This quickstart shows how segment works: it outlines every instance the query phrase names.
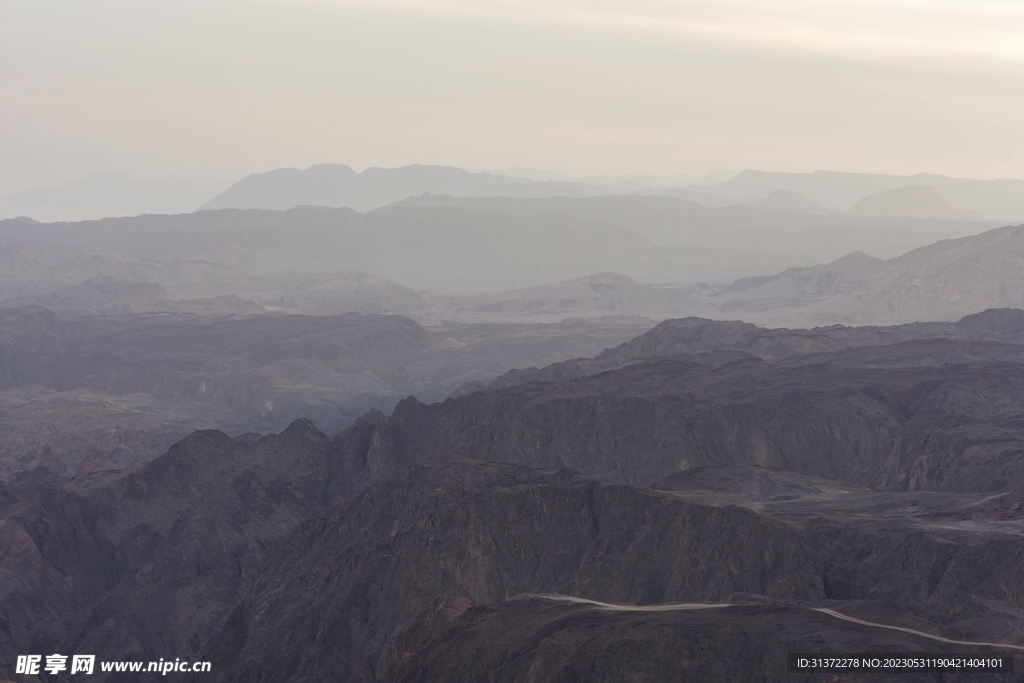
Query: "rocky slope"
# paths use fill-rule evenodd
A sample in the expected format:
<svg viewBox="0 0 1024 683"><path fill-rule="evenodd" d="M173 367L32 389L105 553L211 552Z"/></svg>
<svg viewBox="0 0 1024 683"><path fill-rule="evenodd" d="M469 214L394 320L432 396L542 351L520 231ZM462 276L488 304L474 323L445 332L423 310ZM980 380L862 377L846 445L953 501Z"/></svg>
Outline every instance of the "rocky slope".
<svg viewBox="0 0 1024 683"><path fill-rule="evenodd" d="M543 472L486 463L450 463L417 468L402 482L374 489L323 520L305 527L275 553L254 586L252 599L234 616L223 639L233 645L238 656L225 662L229 674L220 680L261 681L323 678L329 672L346 680L374 680L402 656L393 635L408 630L422 614L440 608L501 602L522 593L555 592L626 602L716 600L735 590L761 593L798 588L807 600L825 596L823 587L808 552L788 529L742 510L688 505L669 496L596 482L571 473ZM760 573L735 572L736 567L772 558ZM212 657L225 660L229 653L213 651ZM279 633L291 634L281 643Z"/></svg>
<svg viewBox="0 0 1024 683"><path fill-rule="evenodd" d="M666 320L632 340L604 351L593 359L579 358L540 368L516 368L491 381L488 387L497 388L534 381L563 381L621 367L640 360L669 359L695 360L703 364L719 364L745 358L770 359L806 353L816 353L863 346L882 346L913 340L942 339L973 341L997 341L1018 344L1024 342L1024 312L1019 309L990 309L964 317L955 323L915 323L891 326L866 326L852 327L837 325L810 329L765 328L740 321L719 321L695 317Z"/></svg>
<svg viewBox="0 0 1024 683"><path fill-rule="evenodd" d="M136 429L123 427L83 429L49 426L44 427L23 423L4 425L0 438L0 481L9 480L21 472L41 466L59 474L72 476L88 463L98 461L112 465L126 465L150 460L164 453L174 441L172 436L162 433L154 433L146 429Z"/></svg>
<svg viewBox="0 0 1024 683"><path fill-rule="evenodd" d="M953 320L987 308L1020 307L1024 301L1024 283L1020 276L1020 265L1024 248L1024 226L1010 226L959 239L941 241L885 261L862 254L851 254L831 263L806 269L794 268L768 278L754 278L735 283L707 301L725 313L731 313L748 321L795 325L844 323L849 324L896 324L914 320Z"/></svg>
<svg viewBox="0 0 1024 683"><path fill-rule="evenodd" d="M921 681L948 680L928 674L861 672L840 674L834 672L804 675L786 673L786 657L788 652L820 652L824 643L834 652L934 652L936 645L923 638L892 631L881 641L871 628L857 628L790 605L747 605L716 609L651 612L608 612L591 607L526 598L467 610L459 620L428 619L400 641L409 654L382 679L390 682L439 681L589 681L613 683L620 681L826 681ZM985 674L955 674L957 681L1014 681L1013 675Z"/></svg>
<svg viewBox="0 0 1024 683"><path fill-rule="evenodd" d="M82 468L72 480L38 467L0 486L0 558L4 558L0 589L5 628L0 629L0 648L4 661L14 662L15 655L38 651L103 652L123 658L157 659L172 652L179 657L195 656L204 641L218 630L266 554L301 520L326 511L325 436L301 421L279 436L248 436L233 440L217 432L197 432L149 463L126 469L98 463Z"/></svg>
<svg viewBox="0 0 1024 683"><path fill-rule="evenodd" d="M565 672L603 666L602 652L635 638L692 654L665 671L705 671L705 680L731 680L741 670L756 680L780 680L786 649L945 652L950 645L825 617L811 608L825 606L860 618L954 639L1024 644L1022 545L1005 521L972 531L920 526L921 516L843 519L820 500L816 514L800 516L796 507L757 511L749 504L715 504L715 489L648 490L602 481L567 470L541 471L514 465L447 458L412 467L407 475L348 496L342 438L329 439L306 422L297 422L279 436L229 438L214 432L196 433L144 467L86 467L70 480L39 469L24 474L0 488L0 585L6 628L0 631L0 653L7 662L23 652L97 652L101 659L155 660L170 655L212 661L214 681L411 680L427 671L468 672L495 658L502 681L532 667L536 680L564 680ZM615 603L647 605L696 601L738 604L710 614L613 612L522 597L554 593ZM698 651L669 633L701 633ZM978 515L987 497L958 497ZM627 656L608 671L622 671L634 661ZM952 508L951 501L939 499L932 507ZM96 680L149 680L111 676ZM515 628L513 641L499 633Z"/></svg>
<svg viewBox="0 0 1024 683"><path fill-rule="evenodd" d="M1024 474L1020 408L1024 347L994 343L963 343L940 340L804 356L768 363L756 358L717 366L679 360L642 363L564 383L533 383L472 393L428 406L411 399L401 402L385 424L358 426L371 431L383 459L409 463L432 454L449 453L548 467L568 466L625 483L645 485L674 471L694 465L744 463L781 468L856 484L896 489L1007 490Z"/></svg>
<svg viewBox="0 0 1024 683"><path fill-rule="evenodd" d="M0 478L35 463L71 475L90 453L119 462L133 461L116 444L147 442L122 430L146 430L165 446L198 428L216 428L235 433L281 429L298 417L308 417L329 432L342 428L373 406L389 411L399 399L414 393L425 400L439 399L470 379L491 379L514 365L542 363L595 353L647 329L650 321L631 319L580 320L534 325L477 325L439 324L426 329L406 317L356 314L317 317L280 315L210 317L177 313L63 317L37 306L0 311L0 427L8 431L0 439Z"/></svg>
<svg viewBox="0 0 1024 683"><path fill-rule="evenodd" d="M942 651L943 644L836 621L797 605L828 604L861 616L880 615L938 636L946 630L905 610L911 606L942 623L960 621L944 590L970 602L984 595L1002 604L1020 604L1023 575L1019 572L1020 538L948 539L893 528L864 531L830 528L842 541L821 544L829 536L737 507L699 504L674 496L596 481L570 472L543 472L505 465L448 459L413 468L402 482L373 488L323 519L304 526L278 548L206 656L228 664L217 680L246 681L314 680L336 675L348 680L583 680L595 671L599 681L639 670L656 679L677 673L707 680L784 680L785 651L858 651L879 647L920 652ZM553 593L634 605L733 601L750 606L698 612L608 612L526 598L530 593ZM877 549L879 538L917 559L915 570L901 567ZM847 602L868 595L903 606ZM856 585L848 583L849 567L858 566ZM938 587L924 566L938 572Z"/></svg>
<svg viewBox="0 0 1024 683"><path fill-rule="evenodd" d="M1003 652L1007 647L947 644L935 638L1024 646L1024 495L1024 352L1021 311L997 311L930 328L792 331L689 320L669 324L616 352L637 362L575 379L486 388L430 405L406 398L390 417L373 410L333 437L300 419L279 435L196 432L146 464L87 463L67 478L39 466L0 484L0 657L9 662L22 652L96 652L103 659L153 660L170 656L213 661L213 681L570 680L670 674L710 681L783 680L786 651ZM692 602L732 604L711 610L644 611L640 607ZM54 322L40 311L12 317L15 341L33 319ZM620 610L544 598L545 593L626 605ZM841 620L841 615L912 630L904 632ZM987 680L1022 680L1017 673Z"/></svg>

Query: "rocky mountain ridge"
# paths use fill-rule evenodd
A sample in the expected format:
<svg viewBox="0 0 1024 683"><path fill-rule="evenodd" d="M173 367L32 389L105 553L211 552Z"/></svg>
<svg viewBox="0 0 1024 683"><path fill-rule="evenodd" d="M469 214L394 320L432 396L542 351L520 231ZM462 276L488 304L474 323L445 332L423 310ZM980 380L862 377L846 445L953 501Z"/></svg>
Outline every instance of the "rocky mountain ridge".
<svg viewBox="0 0 1024 683"><path fill-rule="evenodd" d="M347 207L363 212L412 196L428 193L438 193L475 196L592 196L605 194L610 191L600 186L581 182L551 181L538 182L485 172L472 172L453 167L422 165L413 165L390 169L373 167L357 172L344 164L318 164L303 170L289 168L248 175L203 205L199 210L232 208L237 209L266 209L285 210L304 205L336 207Z"/></svg>
<svg viewBox="0 0 1024 683"><path fill-rule="evenodd" d="M774 276L737 282L708 301L724 312L732 312L754 322L771 321L775 324L791 324L795 322L862 324L899 324L912 316L918 320L952 320L987 308L1018 307L1024 298L1024 284L1019 276L1021 255L1024 244L1024 226L1008 226L974 236L940 241L889 260L874 259L864 254L852 254L831 263L806 269L789 269Z"/></svg>
<svg viewBox="0 0 1024 683"><path fill-rule="evenodd" d="M883 329L765 330L741 323L677 320L607 353L639 362L577 378L488 388L429 405L407 398L388 416L374 410L331 437L301 419L276 436L198 431L146 464L89 463L68 478L37 467L0 484L0 581L6 629L0 629L0 647L7 661L24 652L94 651L109 659L154 660L169 654L214 662L215 681L298 681L342 676L351 681L475 680L485 666L494 680L515 680L526 672L541 681L658 670L712 681L785 680L785 651L980 651L927 638L1024 645L1024 543L1021 539L1024 430L1024 311L990 311L951 324ZM30 309L13 340L59 322L53 314ZM732 604L715 610L645 612L637 607L690 602ZM912 634L853 623L816 610L824 607L874 623L901 625ZM540 597L547 593L624 605L619 611ZM607 662L602 653L629 643L632 654ZM677 653L674 665L654 652Z"/></svg>
<svg viewBox="0 0 1024 683"><path fill-rule="evenodd" d="M564 381L622 367L642 360L669 359L697 360L703 364L721 364L747 358L772 359L807 353L818 353L865 346L882 346L917 340L938 339L973 341L996 341L1014 344L1024 343L1024 312L1019 309L991 309L967 316L954 323L914 323L890 326L866 326L852 327L837 325L809 329L766 328L740 321L723 321L694 317L666 320L639 336L616 347L607 349L592 359L578 358L544 367L514 369L491 381L487 387L498 388L535 381ZM457 391L464 394L468 388Z"/></svg>
<svg viewBox="0 0 1024 683"><path fill-rule="evenodd" d="M554 593L628 604L698 601L738 603L712 620L671 618L684 629L709 628L704 665L723 667L729 642L738 637L756 643L732 665L778 679L785 648L904 648L919 652L948 652L951 646L912 636L895 642L889 632L822 618L800 606L827 606L949 637L1024 643L1024 627L1011 616L1021 602L1020 539L994 528L968 533L936 528L921 530L896 518L870 525L757 512L743 505L721 506L687 498L688 492L653 491L599 481L570 471L540 471L520 466L449 458L417 465L402 479L372 486L353 497L338 486L344 443L318 433L308 422L297 422L279 436L227 438L216 433L196 433L144 467L85 469L72 481L39 470L29 471L0 490L5 616L11 628L0 635L5 655L37 650L117 652L117 657L151 661L168 653L216 662L215 680L304 680L333 673L354 681L403 680L457 640L482 631L497 646L493 629L514 623L523 594ZM584 667L597 654L572 637L534 666L556 667L539 680L555 680L566 659ZM616 615L589 612L590 632L618 642ZM766 624L781 618L786 625L783 641L768 642ZM41 603L64 616L57 622L38 613ZM547 638L542 630L522 656ZM567 605L556 614L580 613Z"/></svg>
<svg viewBox="0 0 1024 683"><path fill-rule="evenodd" d="M618 318L533 325L475 325L439 324L426 328L405 317L351 314L339 316L295 316L276 314L236 317L171 313L101 315L66 317L40 307L0 310L0 480L40 463L69 476L88 459L103 458L124 464L156 455L155 451L197 429L217 428L234 434L281 429L302 415L333 432L373 407L390 411L396 402L412 393L430 401L442 397L472 378L491 379L513 364L551 361L588 354L632 337L650 326L650 321Z"/></svg>
<svg viewBox="0 0 1024 683"><path fill-rule="evenodd" d="M995 218L1017 220L1024 218L1024 205L1021 200L1024 181L1013 179L982 180L963 178L954 178L932 173L920 173L911 176L839 172L822 170L811 173L792 173L745 170L728 180L717 184L709 191L728 196L762 196L774 190L785 190L804 194L812 201L833 209L844 210L863 197L908 186L933 186L951 205L964 209L973 210Z"/></svg>

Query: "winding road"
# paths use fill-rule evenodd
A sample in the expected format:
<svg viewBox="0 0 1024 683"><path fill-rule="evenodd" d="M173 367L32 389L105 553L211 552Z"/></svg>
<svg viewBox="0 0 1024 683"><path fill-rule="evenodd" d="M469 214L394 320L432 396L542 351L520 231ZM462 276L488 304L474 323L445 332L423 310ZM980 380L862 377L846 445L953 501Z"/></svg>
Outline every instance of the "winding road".
<svg viewBox="0 0 1024 683"><path fill-rule="evenodd" d="M599 609L617 611L673 611L724 608L732 606L741 606L731 603L683 603L640 605L606 603L588 599L554 594L534 594L533 597L556 601L570 602L589 605ZM875 628L895 630L948 644L971 646L985 646L1010 649L1024 652L1024 646L1004 643L966 641L951 639L904 627L868 621L849 616L829 608L799 607L797 608L819 612L841 620Z"/></svg>

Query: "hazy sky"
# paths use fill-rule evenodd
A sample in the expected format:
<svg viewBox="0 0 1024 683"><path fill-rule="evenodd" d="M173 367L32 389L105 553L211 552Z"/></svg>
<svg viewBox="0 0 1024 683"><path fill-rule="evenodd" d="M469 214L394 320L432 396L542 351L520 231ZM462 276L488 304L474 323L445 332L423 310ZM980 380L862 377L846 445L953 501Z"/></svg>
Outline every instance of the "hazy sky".
<svg viewBox="0 0 1024 683"><path fill-rule="evenodd" d="M123 169L143 180L174 174L208 182L281 167L340 161L356 168L424 163L480 168L523 166L561 170L572 174L689 173L748 168L794 171L827 169L903 173L926 171L973 177L1024 177L1024 4L1020 0L955 2L894 0L682 1L520 0L148 0L3 0L0 7L0 194L72 180L99 170Z"/></svg>

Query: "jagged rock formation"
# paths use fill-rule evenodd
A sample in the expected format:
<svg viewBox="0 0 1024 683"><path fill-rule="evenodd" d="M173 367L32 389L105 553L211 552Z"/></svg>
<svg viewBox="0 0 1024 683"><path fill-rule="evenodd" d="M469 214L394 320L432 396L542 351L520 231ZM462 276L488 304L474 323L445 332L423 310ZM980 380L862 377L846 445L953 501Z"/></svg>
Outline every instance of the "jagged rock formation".
<svg viewBox="0 0 1024 683"><path fill-rule="evenodd" d="M513 465L443 458L414 468L402 479L373 486L349 500L343 467L345 439L329 439L305 422L297 422L279 436L229 438L214 432L194 434L148 465L124 469L95 465L66 480L41 468L26 473L0 488L4 629L0 634L0 653L6 658L28 651L98 651L110 658L154 660L167 654L216 662L213 680L294 681L331 676L353 681L400 680L436 666L441 654L450 666L477 666L449 648L464 639L483 638L494 657L511 645L495 633L534 613L552 628L538 628L532 648L562 644L547 655L518 648L507 666L541 666L541 680L555 680L566 665L585 668L601 661L593 642L573 632L579 622L606 643L623 638L622 623L650 638L670 626L706 633L701 661L713 680L728 680L728 665L777 678L785 646L830 650L884 646L928 652L949 651L948 645L823 618L806 607L821 605L947 637L1024 643L1024 625L1016 614L1024 603L1021 540L993 525L968 532L899 515L853 515L820 498L814 515L785 500L769 511L702 500L715 490L653 491L604 482L569 471L540 471ZM705 615L616 615L516 599L526 593L556 593L618 603L731 602L750 605ZM943 500L937 506L978 509L979 496ZM752 644L734 663L728 653L738 637ZM785 639L769 643L766 628L780 619Z"/></svg>
<svg viewBox="0 0 1024 683"><path fill-rule="evenodd" d="M277 550L206 656L228 664L216 681L270 681L320 679L332 675L352 681L395 680L454 680L489 663L499 680L515 680L529 669L537 680L563 680L569 670L583 677L607 660L602 653L641 637L672 640L662 647L690 653L674 666L659 657L647 664L665 666L665 672L704 670L704 680L729 680L742 670L741 680L783 680L785 650L902 647L915 651L941 651L942 644L843 624L811 612L763 605L699 614L603 614L573 606L554 606L515 597L531 593L559 593L611 602L641 604L743 600L745 592L798 603L865 597L895 601L948 622L953 612L948 606L974 592L1017 603L1024 576L1017 565L1022 549L1019 539L948 542L910 531L846 528L812 522L805 530L738 507L695 504L678 497L599 482L568 472L545 472L472 461L441 461L414 468L402 482L373 488L322 520L304 526ZM918 563L947 572L937 587L919 572L893 568L908 565L894 553L912 554ZM667 635L671 628L702 635L702 655L691 651L690 636ZM626 671L635 661L627 657L609 665L609 673ZM929 633L935 625L911 618L911 623ZM860 613L879 613L879 608L867 604ZM752 647L732 650L738 640Z"/></svg>
<svg viewBox="0 0 1024 683"><path fill-rule="evenodd" d="M1024 545L1020 533L1024 455L1024 345L1014 343L1024 330L1021 311L992 311L943 327L956 338L920 339L940 329L768 331L742 324L678 321L612 353L637 362L576 379L487 388L428 406L408 398L389 417L374 410L332 437L302 419L277 436L196 432L147 464L86 463L70 479L36 467L0 485L0 658L35 651L101 652L110 659L156 659L169 655L215 661L214 681L358 681L467 680L486 670L494 680L557 680L663 670L708 681L783 680L785 650L942 652L958 648L925 637L1024 645ZM613 612L535 597L549 592L615 603L728 602L739 606L699 612ZM814 611L817 607L912 629L918 635L854 624ZM606 656L613 644L637 643L613 663Z"/></svg>
<svg viewBox="0 0 1024 683"><path fill-rule="evenodd" d="M808 552L786 527L738 508L721 509L689 505L670 496L597 482L568 472L541 472L491 463L455 463L416 468L406 480L372 490L325 519L302 529L276 552L253 589L253 597L232 619L223 638L237 648L232 653L213 650L229 672L219 680L266 681L307 677L321 680L329 672L346 680L373 680L401 657L394 635L410 628L419 616L443 603L488 604L507 600L521 593L556 592L623 602L717 600L736 590L758 593L795 589L806 599L824 598L824 589ZM737 573L734 568L771 556L772 560L760 575ZM291 634L283 644L278 633Z"/></svg>
<svg viewBox="0 0 1024 683"><path fill-rule="evenodd" d="M8 480L21 472L42 466L58 474L73 476L87 463L99 461L115 465L126 465L150 460L166 452L175 439L165 433L153 433L148 430L120 427L87 429L21 424L5 424L0 435L0 481Z"/></svg>
<svg viewBox="0 0 1024 683"><path fill-rule="evenodd" d="M469 394L427 407L411 398L400 403L386 424L357 423L357 428L383 432L373 437L383 462L409 463L434 454L450 453L546 467L566 466L625 483L645 485L684 466L739 463L776 467L861 485L899 490L1007 490L1024 476L1024 433L1020 432L1021 398L1024 394L1024 346L990 343L965 343L939 340L804 356L769 363L753 358L717 367L682 361L642 363L564 383L533 383Z"/></svg>
<svg viewBox="0 0 1024 683"><path fill-rule="evenodd" d="M82 468L74 479L63 478L39 467L0 485L0 556L3 560L0 594L5 628L0 630L0 653L6 662L29 651L105 652L109 658L157 659L171 652L180 657L195 656L204 642L218 630L267 553L301 520L327 510L325 453L327 438L304 420L277 436L250 435L233 440L219 432L197 432L148 464L125 469L97 464Z"/></svg>
<svg viewBox="0 0 1024 683"><path fill-rule="evenodd" d="M1019 309L991 309L967 316L955 323L915 323L885 327L873 326L850 327L839 325L810 329L768 329L740 321L718 321L694 317L666 320L633 340L604 351L593 359L574 359L542 368L514 369L491 381L488 387L497 388L534 381L563 381L617 368L642 360L667 359L696 360L703 364L720 364L746 358L770 359L806 353L816 353L863 346L880 346L915 340L938 339L1024 343L1024 312Z"/></svg>

